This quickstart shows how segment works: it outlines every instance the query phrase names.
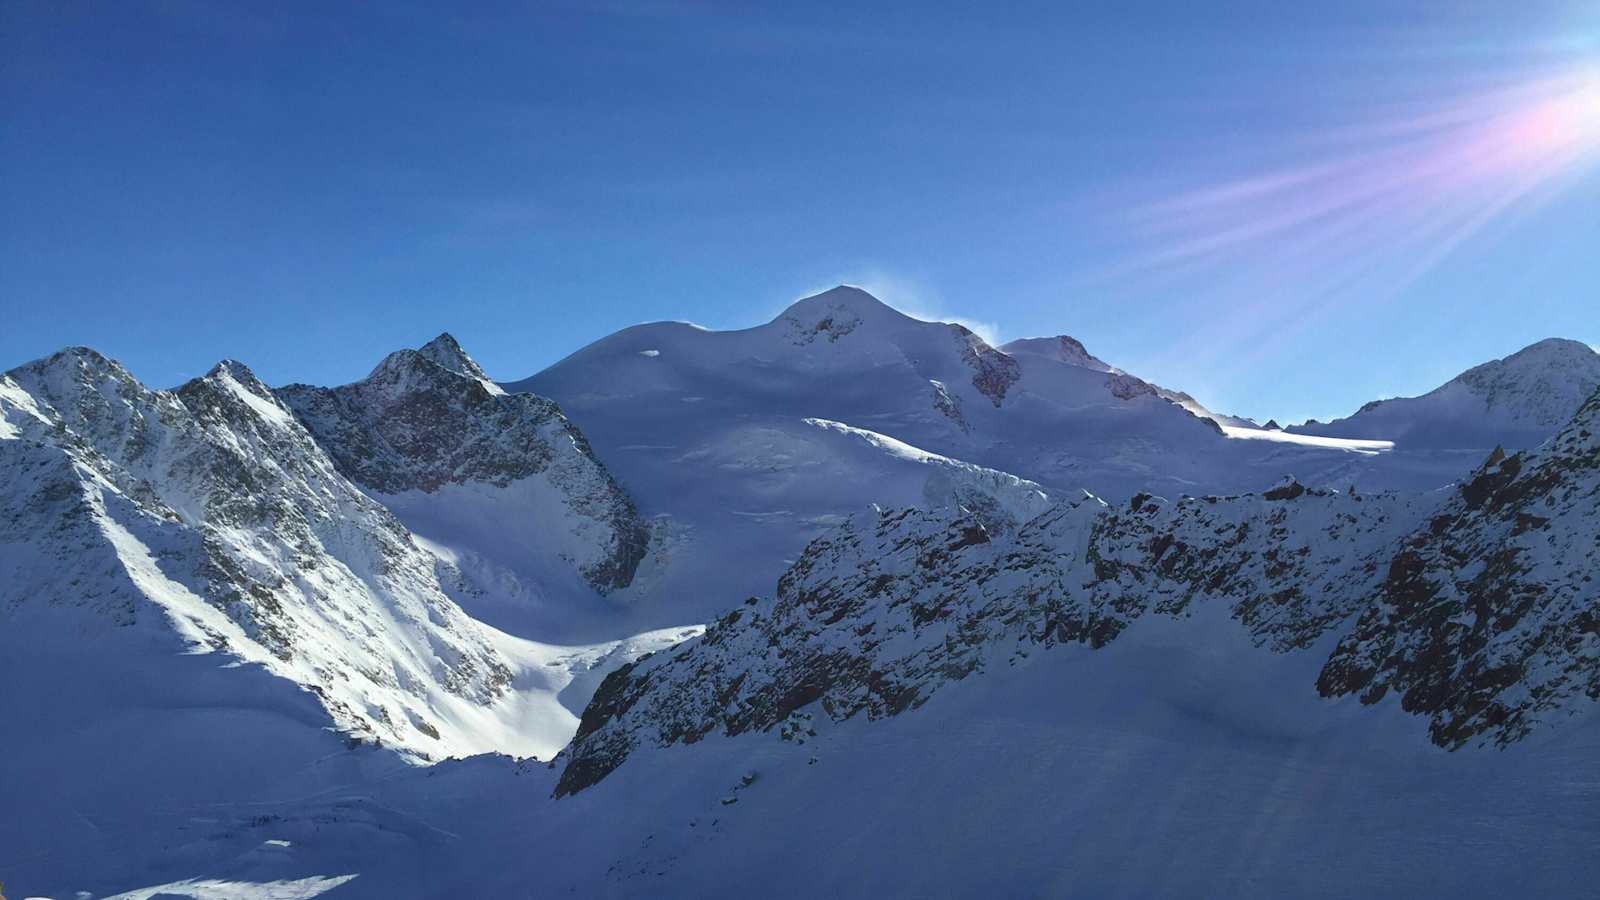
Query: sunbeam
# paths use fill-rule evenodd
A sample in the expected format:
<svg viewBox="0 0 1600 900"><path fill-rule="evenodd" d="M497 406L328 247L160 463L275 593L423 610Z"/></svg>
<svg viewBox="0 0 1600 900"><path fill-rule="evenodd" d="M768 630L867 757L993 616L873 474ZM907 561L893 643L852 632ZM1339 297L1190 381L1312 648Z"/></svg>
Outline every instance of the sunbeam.
<svg viewBox="0 0 1600 900"><path fill-rule="evenodd" d="M1382 303L1394 299L1472 241L1492 240L1504 226L1560 196L1600 162L1600 67L1590 66L1525 78L1486 89L1384 107L1384 114L1316 133L1277 137L1299 148L1302 162L1190 186L1133 204L1123 217L1135 250L1092 274L1087 282L1138 296L1160 297L1181 283L1193 303L1219 296L1202 327L1169 352L1181 356L1221 354L1218 348L1239 346L1225 337L1312 329L1329 306ZM1249 366L1264 351L1233 351L1223 365ZM1326 148L1320 153L1305 154L1306 145Z"/></svg>

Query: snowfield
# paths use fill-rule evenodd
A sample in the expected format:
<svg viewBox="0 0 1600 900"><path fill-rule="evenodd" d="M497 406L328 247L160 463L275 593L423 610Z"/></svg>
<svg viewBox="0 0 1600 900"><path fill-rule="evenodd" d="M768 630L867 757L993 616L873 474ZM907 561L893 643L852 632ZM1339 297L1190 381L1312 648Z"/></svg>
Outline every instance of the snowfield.
<svg viewBox="0 0 1600 900"><path fill-rule="evenodd" d="M1262 440L1304 446L1341 450L1368 455L1394 450L1393 441L1327 437L1254 427L1222 425L1222 430L1228 438L1251 440Z"/></svg>

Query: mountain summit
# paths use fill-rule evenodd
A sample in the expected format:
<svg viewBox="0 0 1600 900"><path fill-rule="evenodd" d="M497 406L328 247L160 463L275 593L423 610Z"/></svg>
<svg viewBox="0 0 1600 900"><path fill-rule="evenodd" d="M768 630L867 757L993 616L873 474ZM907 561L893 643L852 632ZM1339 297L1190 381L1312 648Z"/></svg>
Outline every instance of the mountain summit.
<svg viewBox="0 0 1600 900"><path fill-rule="evenodd" d="M1404 449L1469 450L1485 451L1496 446L1531 449L1568 421L1600 383L1600 355L1581 341L1553 338L1539 341L1501 359L1475 366L1425 395L1369 402L1351 416L1326 423L1312 421L1285 429L1291 433L1344 438L1379 438L1391 440Z"/></svg>
<svg viewBox="0 0 1600 900"><path fill-rule="evenodd" d="M1089 353L1081 342L1067 334L1051 337L1024 338L1005 343L1000 349L1013 356L1024 355L1042 356L1067 364L1107 373L1121 371Z"/></svg>
<svg viewBox="0 0 1600 900"><path fill-rule="evenodd" d="M804 323L815 322L832 318L861 322L894 323L918 321L885 303L864 289L849 285L840 285L826 291L797 300L784 310L776 321L791 320Z"/></svg>
<svg viewBox="0 0 1600 900"><path fill-rule="evenodd" d="M416 352L447 370L481 381L489 385L493 384L479 365L465 351L451 334L445 332L421 347Z"/></svg>

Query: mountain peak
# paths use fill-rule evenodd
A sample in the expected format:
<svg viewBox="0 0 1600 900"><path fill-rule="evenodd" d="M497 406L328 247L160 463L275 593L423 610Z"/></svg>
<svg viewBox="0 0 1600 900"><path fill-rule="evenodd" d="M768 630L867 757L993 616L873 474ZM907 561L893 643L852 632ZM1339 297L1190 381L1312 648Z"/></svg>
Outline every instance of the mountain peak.
<svg viewBox="0 0 1600 900"><path fill-rule="evenodd" d="M265 400L269 405L278 406L278 401L272 389L259 379L247 365L234 359L223 359L213 366L205 375L189 383L203 382L222 386L230 390L241 390L256 399Z"/></svg>
<svg viewBox="0 0 1600 900"><path fill-rule="evenodd" d="M861 319L886 318L904 319L909 318L860 287L842 284L826 291L797 300L786 309L781 318L811 320L823 316L846 314Z"/></svg>
<svg viewBox="0 0 1600 900"><path fill-rule="evenodd" d="M1552 427L1562 425L1600 383L1600 355L1584 343L1570 339L1550 338L1539 341L1505 357L1473 367L1446 384L1440 391L1459 385L1485 401L1491 411L1500 410Z"/></svg>
<svg viewBox="0 0 1600 900"><path fill-rule="evenodd" d="M1547 337L1506 356L1474 366L1422 396L1383 399L1367 403L1352 415L1326 424L1310 421L1289 431L1332 437L1375 438L1403 441L1410 448L1425 446L1447 449L1485 449L1499 443L1510 449L1532 449L1568 422L1600 384L1600 353L1581 341Z"/></svg>
<svg viewBox="0 0 1600 900"><path fill-rule="evenodd" d="M75 410L85 403L97 408L105 406L107 391L131 396L145 390L131 374L117 362L88 347L72 345L46 357L28 362L0 374L2 378L14 380L27 392L46 399L57 408Z"/></svg>
<svg viewBox="0 0 1600 900"><path fill-rule="evenodd" d="M123 372L121 365L87 346L69 346L48 356L25 363L11 370L14 373L26 370L42 374L53 371L58 371L66 367L81 371L102 371Z"/></svg>
<svg viewBox="0 0 1600 900"><path fill-rule="evenodd" d="M1453 380L1471 383L1475 376L1481 378L1487 373L1527 373L1555 367L1575 365L1587 368L1600 369L1600 354L1583 342L1562 338L1548 338L1536 342L1502 358L1491 360L1467 370Z"/></svg>
<svg viewBox="0 0 1600 900"><path fill-rule="evenodd" d="M1025 338L1012 341L999 348L1006 354L1043 356L1064 363L1096 371L1110 373L1119 370L1089 353L1081 342L1067 334L1048 337Z"/></svg>
<svg viewBox="0 0 1600 900"><path fill-rule="evenodd" d="M366 381L393 381L397 383L409 383L415 377L421 377L430 385L446 372L453 376L466 378L478 383L491 394L498 395L504 393L463 349L453 336L446 332L417 349L406 348L390 352L367 376Z"/></svg>
<svg viewBox="0 0 1600 900"><path fill-rule="evenodd" d="M208 424L216 422L234 424L244 420L239 416L252 417L279 427L292 425L293 417L274 392L243 363L230 359L223 359L211 368L206 375L191 380L175 389L176 395L198 420Z"/></svg>
<svg viewBox="0 0 1600 900"><path fill-rule="evenodd" d="M1529 351L1543 348L1559 350L1563 352L1580 352L1595 353L1594 349L1584 342L1573 339L1557 337L1551 337L1534 342L1513 356Z"/></svg>
<svg viewBox="0 0 1600 900"><path fill-rule="evenodd" d="M488 376L482 369L464 350L456 339L449 332L443 332L431 341L419 348L417 352L424 357L448 370L483 381L489 381Z"/></svg>
<svg viewBox="0 0 1600 900"><path fill-rule="evenodd" d="M224 377L246 383L259 383L259 381L251 370L242 362L230 358L221 360L208 371L204 378L209 379Z"/></svg>

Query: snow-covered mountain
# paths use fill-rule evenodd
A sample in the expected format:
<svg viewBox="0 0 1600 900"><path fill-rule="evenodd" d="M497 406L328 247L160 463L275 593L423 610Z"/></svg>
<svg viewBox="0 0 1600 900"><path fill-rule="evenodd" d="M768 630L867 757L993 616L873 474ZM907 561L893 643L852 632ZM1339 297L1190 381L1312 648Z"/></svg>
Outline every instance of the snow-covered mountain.
<svg viewBox="0 0 1600 900"><path fill-rule="evenodd" d="M1600 354L1582 342L1553 338L1537 342L1509 356L1474 367L1422 396L1372 401L1350 416L1327 423L1312 421L1285 429L1290 433L1345 438L1379 438L1393 441L1400 450L1438 451L1465 450L1485 452L1499 445L1507 449L1528 449L1538 446L1564 424L1600 384Z"/></svg>
<svg viewBox="0 0 1600 900"><path fill-rule="evenodd" d="M1186 395L1160 388L1096 359L1070 337L1034 339L994 348L962 326L911 319L857 288L843 286L797 302L767 325L720 333L673 321L636 326L600 340L533 377L502 387L553 397L583 430L597 453L649 515L668 514L679 529L672 551L675 598L697 597L693 613L708 616L749 594L762 592L813 536L872 502L887 507L920 503L930 471L895 453L872 453L847 435L870 432L895 445L1027 479L1053 495L1072 496L1085 489L1120 500L1144 489L1173 494L1268 487L1285 470L1351 482L1347 467L1375 452L1366 444L1329 440L1322 446L1231 439L1223 430L1238 420L1212 414Z"/></svg>
<svg viewBox="0 0 1600 900"><path fill-rule="evenodd" d="M815 719L886 718L918 707L947 685L1066 642L1102 648L1145 615L1189 618L1201 607L1223 607L1256 644L1281 652L1306 650L1332 631L1341 635L1314 685L1326 696L1356 693L1371 704L1393 689L1405 710L1429 716L1431 738L1440 745L1507 744L1600 702L1600 589L1594 582L1600 552L1600 391L1550 443L1526 455L1496 456L1460 488L1428 494L1347 494L1309 489L1293 479L1260 494L1165 501L1141 493L1121 508L1088 496L1059 503L1009 535L994 535L972 515L902 510L861 515L814 541L780 581L772 602L752 601L717 620L700 640L618 670L600 686L568 751L557 794L570 794L596 783L638 750L764 730L793 738ZM1305 704L1314 704L1313 684L1298 685Z"/></svg>
<svg viewBox="0 0 1600 900"><path fill-rule="evenodd" d="M0 872L13 890L230 896L694 895L971 894L1338 896L1359 893L1572 895L1600 876L1591 849L1600 838L1600 637L1594 576L1600 563L1600 394L1538 449L1495 455L1263 429L1115 368L1064 335L991 347L961 327L907 318L853 288L799 301L770 324L734 333L657 323L614 334L524 383L496 385L450 336L391 354L359 383L271 390L233 361L173 391L151 390L93 351L74 348L0 376L0 720L11 724L0 794L30 814L0 824ZM1508 365L1484 366L1485 417L1533 431L1567 367ZM483 750L547 759L577 733L553 765L495 755L416 765Z"/></svg>
<svg viewBox="0 0 1600 900"><path fill-rule="evenodd" d="M6 373L0 384L0 413L5 424L10 522L5 546L14 580L7 590L8 605L75 606L120 625L161 617L200 650L226 652L297 682L318 695L342 730L432 755L484 748L449 732L448 723L492 705L508 692L512 665L440 588L433 558L422 552L391 513L350 485L291 413L242 364L228 361L172 392L147 390L120 366L88 349L74 348Z"/></svg>
<svg viewBox="0 0 1600 900"><path fill-rule="evenodd" d="M1260 427L1250 420L1211 411L1189 394L1145 382L1117 368L1090 354L1081 342L1067 334L1051 337L1017 339L999 347L1002 352L1017 358L1040 357L1059 363L1123 377L1114 385L1113 393L1135 395L1153 392L1157 395L1181 407L1197 417L1214 421L1219 425L1252 428Z"/></svg>
<svg viewBox="0 0 1600 900"><path fill-rule="evenodd" d="M799 301L768 324L741 331L713 332L678 322L640 325L596 342L532 378L505 387L537 391L564 404L619 472L628 472L639 450L678 449L669 459L679 470L704 458L679 442L686 432L701 435L700 448L716 448L715 422L820 418L885 434L927 450L1073 490L1104 479L1106 494L1143 483L1138 471L1156 479L1183 478L1187 470L1153 476L1144 467L1163 450L1180 445L1192 450L1226 442L1214 424L1163 398L1161 390L1093 358L1068 337L1012 345L1015 353L995 349L961 325L921 321L898 312L857 288L843 286Z"/></svg>
<svg viewBox="0 0 1600 900"><path fill-rule="evenodd" d="M508 394L493 383L450 335L444 334L419 349L392 352L363 380L334 389L293 384L275 392L331 456L339 471L393 511L424 544L459 570L471 585L467 600L475 613L508 628L541 611L514 607L542 605L546 619L560 614L549 607L580 603L584 590L572 584L574 575L603 595L629 587L650 547L651 527L555 402L527 392Z"/></svg>
<svg viewBox="0 0 1600 900"><path fill-rule="evenodd" d="M619 896L1040 895L1103 897L1582 896L1599 876L1600 716L1595 716L1595 508L1600 477L1600 395L1552 443L1534 453L1492 459L1465 485L1411 495L1328 492L1290 480L1253 495L1104 503L1091 497L1059 499L1023 525L998 534L960 510L864 512L815 541L778 584L775 598L736 605L698 639L662 650L608 677L585 713L579 738L553 767L488 756L395 773L269 804L152 816L182 849L158 845L50 884L166 891L261 891L358 897L559 894Z"/></svg>
<svg viewBox="0 0 1600 900"><path fill-rule="evenodd" d="M204 801L208 795L243 803L268 790L308 791L347 782L364 769L496 750L549 757L569 738L584 699L601 674L636 654L697 632L695 628L561 647L502 633L471 618L451 597L460 574L422 547L388 509L352 484L286 406L243 365L229 360L173 391L149 390L118 364L86 348L72 348L0 375L0 658L0 715L8 724L7 765L0 770L0 791L29 816L11 816L0 833L9 875L24 863L81 865L81 854L121 853L120 842L134 839L120 818L148 805Z"/></svg>

